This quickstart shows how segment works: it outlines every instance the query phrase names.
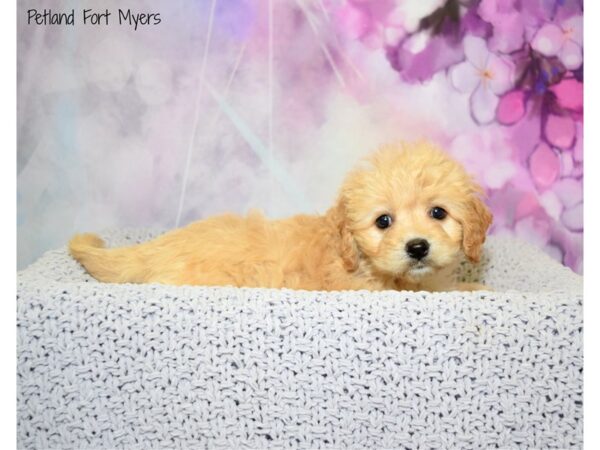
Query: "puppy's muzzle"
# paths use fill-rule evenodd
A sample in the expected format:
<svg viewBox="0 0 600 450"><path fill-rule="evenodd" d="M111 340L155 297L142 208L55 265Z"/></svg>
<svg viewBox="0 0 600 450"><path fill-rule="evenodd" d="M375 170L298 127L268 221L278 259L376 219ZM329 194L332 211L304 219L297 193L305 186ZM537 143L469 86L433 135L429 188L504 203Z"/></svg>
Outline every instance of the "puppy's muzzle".
<svg viewBox="0 0 600 450"><path fill-rule="evenodd" d="M420 260L424 258L428 255L429 251L430 245L428 241L424 239L412 239L406 244L405 249L406 253L413 259Z"/></svg>

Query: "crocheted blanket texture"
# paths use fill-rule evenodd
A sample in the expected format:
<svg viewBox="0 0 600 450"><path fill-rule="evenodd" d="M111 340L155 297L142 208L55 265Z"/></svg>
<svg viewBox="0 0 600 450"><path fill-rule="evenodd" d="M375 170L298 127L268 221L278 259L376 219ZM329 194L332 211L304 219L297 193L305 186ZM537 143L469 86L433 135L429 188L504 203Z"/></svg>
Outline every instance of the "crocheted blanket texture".
<svg viewBox="0 0 600 450"><path fill-rule="evenodd" d="M583 431L582 278L530 245L507 238L490 237L482 261L477 267L464 263L456 276L467 281L480 281L493 288L494 292L319 292L247 288L178 287L161 285L103 284L91 278L67 253L66 247L48 253L18 275L17 305L18 357L18 448L27 448L383 448L421 449L542 448L581 448ZM111 246L140 242L155 235L157 230L113 230L103 235Z"/></svg>

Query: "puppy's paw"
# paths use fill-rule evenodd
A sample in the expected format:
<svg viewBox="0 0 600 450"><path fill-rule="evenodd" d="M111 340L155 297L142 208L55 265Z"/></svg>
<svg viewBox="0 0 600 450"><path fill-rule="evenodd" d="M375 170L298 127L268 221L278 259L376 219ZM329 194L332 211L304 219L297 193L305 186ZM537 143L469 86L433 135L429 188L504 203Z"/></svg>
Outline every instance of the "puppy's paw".
<svg viewBox="0 0 600 450"><path fill-rule="evenodd" d="M478 283L468 283L460 282L462 283L458 283L455 287L455 290L460 291L470 291L468 292L477 291L492 291L494 290L482 284Z"/></svg>

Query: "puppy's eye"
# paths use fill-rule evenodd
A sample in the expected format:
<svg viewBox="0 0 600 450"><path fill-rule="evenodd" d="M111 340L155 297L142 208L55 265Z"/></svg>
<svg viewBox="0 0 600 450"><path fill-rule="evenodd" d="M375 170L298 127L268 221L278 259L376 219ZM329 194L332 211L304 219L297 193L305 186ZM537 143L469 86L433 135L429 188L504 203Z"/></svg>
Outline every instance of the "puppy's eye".
<svg viewBox="0 0 600 450"><path fill-rule="evenodd" d="M375 222L376 226L381 229L385 229L391 226L393 221L391 216L386 214L385 214L378 217Z"/></svg>
<svg viewBox="0 0 600 450"><path fill-rule="evenodd" d="M443 220L447 215L447 211L440 207L435 206L437 207L433 207L430 211L430 216L435 219L438 220Z"/></svg>

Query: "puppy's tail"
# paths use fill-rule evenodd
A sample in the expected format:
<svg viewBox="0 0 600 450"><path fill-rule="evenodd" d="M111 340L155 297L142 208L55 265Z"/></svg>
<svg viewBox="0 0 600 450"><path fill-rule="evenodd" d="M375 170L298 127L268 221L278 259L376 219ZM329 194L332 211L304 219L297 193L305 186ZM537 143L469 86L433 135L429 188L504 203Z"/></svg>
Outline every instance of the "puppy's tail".
<svg viewBox="0 0 600 450"><path fill-rule="evenodd" d="M136 246L117 248L105 248L104 243L101 238L94 234L80 234L74 236L69 243L69 249L70 253L93 277L102 282L125 283L130 282L135 283L144 281L144 275L147 273L146 266Z"/></svg>

